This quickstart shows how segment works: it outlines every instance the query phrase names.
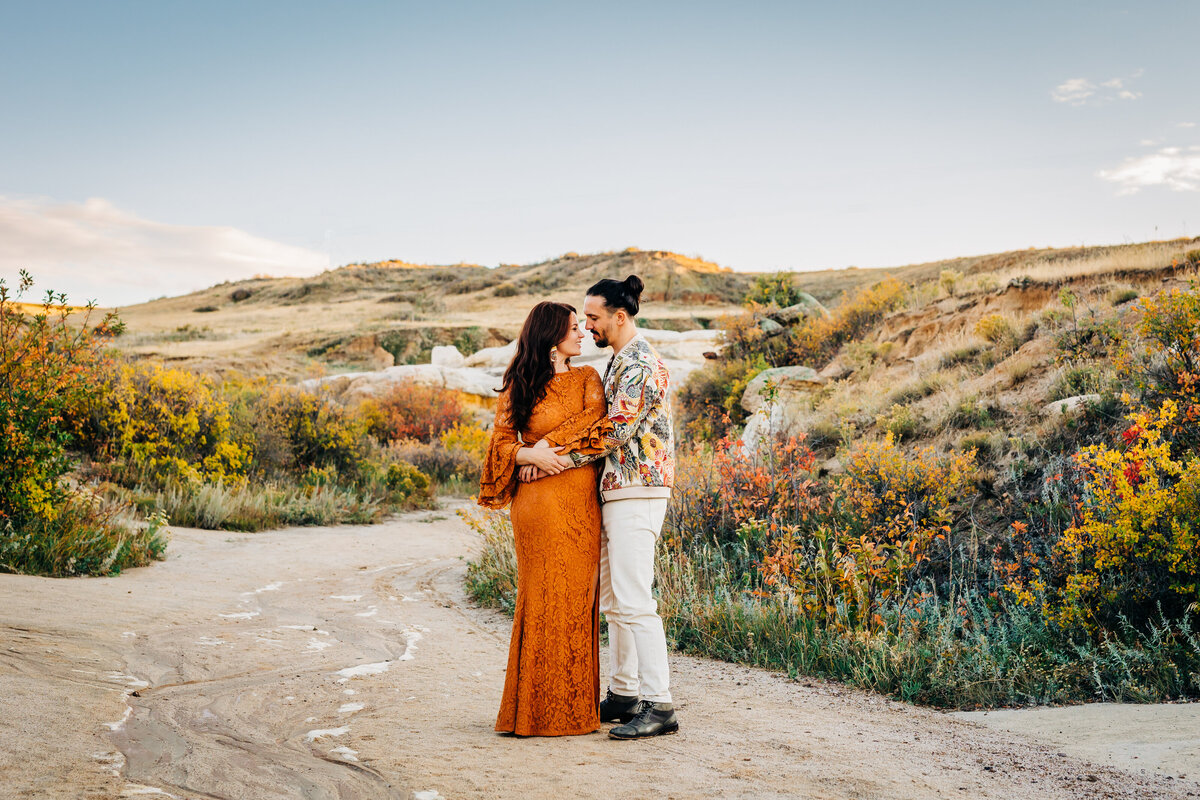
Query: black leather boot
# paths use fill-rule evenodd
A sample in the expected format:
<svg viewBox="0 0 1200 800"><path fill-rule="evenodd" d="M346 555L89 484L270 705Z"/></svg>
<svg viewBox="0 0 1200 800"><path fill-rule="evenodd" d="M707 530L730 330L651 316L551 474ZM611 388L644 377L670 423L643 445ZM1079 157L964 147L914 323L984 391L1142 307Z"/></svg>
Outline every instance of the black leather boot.
<svg viewBox="0 0 1200 800"><path fill-rule="evenodd" d="M628 723L612 728L609 732L610 737L616 739L636 739L676 733L679 727L673 706L669 703L657 703L642 701L635 715Z"/></svg>
<svg viewBox="0 0 1200 800"><path fill-rule="evenodd" d="M614 722L627 723L632 720L638 709L639 698L615 694L610 688L599 706L599 716L601 722Z"/></svg>

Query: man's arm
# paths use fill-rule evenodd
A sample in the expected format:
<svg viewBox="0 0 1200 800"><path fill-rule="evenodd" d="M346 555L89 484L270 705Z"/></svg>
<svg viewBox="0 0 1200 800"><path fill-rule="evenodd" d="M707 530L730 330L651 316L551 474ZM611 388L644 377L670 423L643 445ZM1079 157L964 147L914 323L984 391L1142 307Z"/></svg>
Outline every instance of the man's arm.
<svg viewBox="0 0 1200 800"><path fill-rule="evenodd" d="M635 364L625 368L618 377L613 399L610 403L608 416L613 425L612 433L604 437L604 452L586 455L571 452L570 457L577 467L603 457L622 446L632 438L648 415L651 409L661 398L659 388L655 383L652 369L642 364Z"/></svg>

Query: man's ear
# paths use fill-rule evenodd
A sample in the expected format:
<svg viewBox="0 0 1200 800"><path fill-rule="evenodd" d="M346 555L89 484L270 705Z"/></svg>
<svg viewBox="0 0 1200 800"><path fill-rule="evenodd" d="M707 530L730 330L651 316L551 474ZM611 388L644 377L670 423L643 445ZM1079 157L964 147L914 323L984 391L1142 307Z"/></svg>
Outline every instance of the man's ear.
<svg viewBox="0 0 1200 800"><path fill-rule="evenodd" d="M615 312L614 316L618 325L623 325L628 321L628 316L624 309L621 309Z"/></svg>

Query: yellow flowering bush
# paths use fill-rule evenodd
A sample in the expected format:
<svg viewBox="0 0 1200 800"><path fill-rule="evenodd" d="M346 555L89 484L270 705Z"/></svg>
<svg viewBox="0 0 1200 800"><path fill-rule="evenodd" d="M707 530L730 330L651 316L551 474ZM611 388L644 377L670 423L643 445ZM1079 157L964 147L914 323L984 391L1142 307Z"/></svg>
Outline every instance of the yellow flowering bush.
<svg viewBox="0 0 1200 800"><path fill-rule="evenodd" d="M254 403L256 438L270 437L281 444L273 463L260 465L266 471L302 473L312 469L334 470L332 474L353 480L361 473L371 454L371 444L367 433L372 420L367 416L323 397L286 386L272 386Z"/></svg>
<svg viewBox="0 0 1200 800"><path fill-rule="evenodd" d="M1075 458L1086 477L1086 491L1076 524L1066 531L1054 548L1065 578L1058 615L1062 621L1092 627L1114 624L1119 614L1136 620L1157 612L1159 605L1170 615L1178 613L1200 600L1200 456L1173 456L1168 434L1176 425L1181 411L1175 401L1167 399L1157 411L1135 411L1128 416L1132 424L1123 434L1124 447L1097 445L1082 449Z"/></svg>
<svg viewBox="0 0 1200 800"><path fill-rule="evenodd" d="M776 526L775 547L761 568L768 584L819 617L832 617L842 608L860 628L871 629L882 623L876 612L884 602L895 601L902 607L911 594L919 568L929 557L930 545L950 533L955 505L974 479L974 451L938 456L931 447L912 455L904 453L890 433L882 441L861 443L847 457L845 474L834 490L828 515L818 524Z"/></svg>
<svg viewBox="0 0 1200 800"><path fill-rule="evenodd" d="M481 463L485 457L490 433L476 422L460 422L455 422L452 427L442 433L439 438L440 443L445 449L455 452L460 452Z"/></svg>
<svg viewBox="0 0 1200 800"><path fill-rule="evenodd" d="M211 378L184 371L164 368L155 364L121 364L114 368L106 384L94 398L91 439L94 452L118 460L115 470L127 472L130 476L161 482L176 480L193 483L212 482L240 483L243 479L252 454L250 445L233 439L230 405Z"/></svg>

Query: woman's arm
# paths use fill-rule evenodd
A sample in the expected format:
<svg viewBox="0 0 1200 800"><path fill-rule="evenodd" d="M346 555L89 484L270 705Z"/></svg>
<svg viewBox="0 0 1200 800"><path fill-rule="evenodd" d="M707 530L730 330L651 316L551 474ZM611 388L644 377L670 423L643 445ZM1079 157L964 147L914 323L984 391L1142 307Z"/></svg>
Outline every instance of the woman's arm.
<svg viewBox="0 0 1200 800"><path fill-rule="evenodd" d="M518 483L516 474L518 467L529 466L535 467L546 474L556 474L573 465L568 457L557 455L549 445L527 446L521 441L520 433L513 426L510 395L505 391L499 397L492 431L481 472L480 488L477 502L483 506L495 509L502 509L508 506L515 495Z"/></svg>

